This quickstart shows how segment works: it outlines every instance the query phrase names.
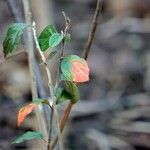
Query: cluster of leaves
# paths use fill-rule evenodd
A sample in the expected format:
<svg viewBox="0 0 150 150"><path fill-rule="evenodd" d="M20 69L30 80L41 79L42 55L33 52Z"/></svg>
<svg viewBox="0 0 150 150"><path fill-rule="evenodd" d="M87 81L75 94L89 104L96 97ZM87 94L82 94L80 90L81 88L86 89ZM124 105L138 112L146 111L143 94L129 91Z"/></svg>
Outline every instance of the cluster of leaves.
<svg viewBox="0 0 150 150"><path fill-rule="evenodd" d="M56 104L59 104L69 99L72 103L76 103L79 99L79 90L77 86L76 87L76 83L80 83L85 82L89 80L89 70L87 62L82 58L76 55L67 55L69 56L64 56L60 61L61 81L55 91L56 100ZM38 42L41 50L43 52L47 51L49 48L53 48L57 46L61 43L66 43L70 41L70 34L67 34L59 33L53 25L49 25L42 31L38 38ZM32 26L30 26L24 23L16 23L11 25L8 29L3 45L4 53L5 57L15 51L17 46L19 43L23 32L27 27L32 28ZM44 99L38 99L33 101L29 104L23 107L19 110L18 117L18 126L19 128L27 116L29 114L40 104L46 104L50 106L48 100ZM25 140L27 140L35 138L43 138L40 132L28 132L23 135L15 140L14 143L19 143ZM51 51L47 59L52 59L57 53L56 49L55 51Z"/></svg>

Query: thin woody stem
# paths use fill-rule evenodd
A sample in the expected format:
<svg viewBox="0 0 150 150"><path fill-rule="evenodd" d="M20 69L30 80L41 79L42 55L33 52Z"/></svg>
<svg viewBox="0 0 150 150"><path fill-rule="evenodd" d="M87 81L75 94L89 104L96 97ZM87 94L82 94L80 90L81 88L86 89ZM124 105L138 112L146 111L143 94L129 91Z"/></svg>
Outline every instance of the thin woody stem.
<svg viewBox="0 0 150 150"><path fill-rule="evenodd" d="M73 103L71 102L70 101L66 108L60 121L60 132L62 133L66 123L68 121L69 115L73 106ZM52 144L51 149L54 149L58 141L58 136L57 136Z"/></svg>
<svg viewBox="0 0 150 150"><path fill-rule="evenodd" d="M93 20L92 25L88 38L85 48L84 47L83 58L86 60L88 57L89 53L94 37L94 36L96 29L98 21L99 16L102 6L102 0L97 0L96 8L95 11ZM67 121L72 108L73 107L73 103L71 102L70 101L66 108L61 118L60 127L60 132L61 130L61 134L63 130ZM58 140L58 136L57 136L52 144L52 149L54 149L56 145Z"/></svg>
<svg viewBox="0 0 150 150"><path fill-rule="evenodd" d="M63 10L62 13L64 17L65 22L65 26L63 34L65 37L67 35L70 25L71 19L70 21L69 16L68 18ZM66 44L64 40L62 43L62 45L63 49L62 47L61 57L60 60L64 55L65 46Z"/></svg>
<svg viewBox="0 0 150 150"><path fill-rule="evenodd" d="M68 106L68 110L67 108L65 113L64 111L64 115L60 122L59 126L60 130L60 135L61 133L62 132L65 125L65 123L68 119L69 115L69 113L66 113L70 111L71 111L72 105L73 104L69 105ZM61 60L61 59L64 55L65 45L66 44L65 41L62 41L62 45L61 45L62 47L60 56L59 61L58 69L57 72L56 79L55 90L58 86L59 78L58 79L59 75L59 67ZM63 36L66 36L68 32L70 25L71 19L70 21L69 17L66 16L65 12L62 12L62 13L64 17L65 22L65 26L64 31L62 31ZM58 135L54 140L54 141L51 146L51 149L53 149L56 145L58 141Z"/></svg>
<svg viewBox="0 0 150 150"><path fill-rule="evenodd" d="M102 0L97 0L96 8L95 11L93 20L90 32L85 46L83 53L83 58L86 59L88 58L89 53L91 46L93 42L94 37L97 26L100 13L102 9Z"/></svg>
<svg viewBox="0 0 150 150"><path fill-rule="evenodd" d="M29 43L26 45L27 50L29 66L30 73L31 79L31 86L32 98L33 100L37 98L38 97L37 86L36 78L35 67L34 58L35 60L34 52L33 43L32 30L28 28L27 35L27 39L26 43ZM43 134L46 139L47 136L46 123L43 112L42 108L38 107L39 108L35 111L37 120L38 127L39 129ZM30 25L31 25L32 16L31 15L30 9L29 0L23 0L23 5L25 17L25 22ZM41 149L45 148L45 145L43 145L39 144L39 145Z"/></svg>
<svg viewBox="0 0 150 150"><path fill-rule="evenodd" d="M41 51L37 38L35 27L35 22L33 22L33 26L32 31L33 29L33 34L37 49L38 49L40 55L42 60L45 67L46 73L47 73L48 81L48 85L51 97L52 97L53 104L52 108L53 106L52 110L53 109L51 113L52 113L51 115L51 119L53 118L52 116L55 115L56 120L57 124L58 132L57 130L58 134L59 144L61 150L63 149L61 136L60 131L58 120L58 113L56 109L55 102L54 87L52 83L52 79L50 71L47 65L45 56L43 52ZM52 119L51 121L50 126L50 131L48 139L48 143L47 148L48 150L52 148L50 147L51 137L52 123Z"/></svg>

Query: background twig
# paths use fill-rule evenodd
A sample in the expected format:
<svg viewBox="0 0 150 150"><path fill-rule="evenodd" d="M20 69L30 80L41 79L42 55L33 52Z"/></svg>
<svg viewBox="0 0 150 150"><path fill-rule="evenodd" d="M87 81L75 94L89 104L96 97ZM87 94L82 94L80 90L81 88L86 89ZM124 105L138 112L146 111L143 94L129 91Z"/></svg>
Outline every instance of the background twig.
<svg viewBox="0 0 150 150"><path fill-rule="evenodd" d="M33 62L34 61L35 72L37 84L38 88L37 87L38 93L40 98L44 98L47 97L47 94L44 87L43 80L41 76L41 73L37 62L34 58ZM8 6L14 17L16 22L24 22L24 18L20 12L20 9L18 8L19 6L17 4L17 0L6 0ZM27 51L27 47L26 49L20 50L9 56L6 58L8 59L19 54L23 52L26 52ZM23 35L23 41L25 45L27 45L25 36L27 35L24 33L26 35Z"/></svg>
<svg viewBox="0 0 150 150"><path fill-rule="evenodd" d="M15 0L6 0L7 3L10 9L10 10L12 13L14 17L16 22L23 22L23 19L20 11L18 7L17 6L17 1Z"/></svg>
<svg viewBox="0 0 150 150"><path fill-rule="evenodd" d="M83 53L83 58L86 59L87 59L87 58L89 54L90 49L93 41L97 25L101 9L102 9L102 0L97 0L97 2L94 16L90 32L88 38L88 39L85 46Z"/></svg>

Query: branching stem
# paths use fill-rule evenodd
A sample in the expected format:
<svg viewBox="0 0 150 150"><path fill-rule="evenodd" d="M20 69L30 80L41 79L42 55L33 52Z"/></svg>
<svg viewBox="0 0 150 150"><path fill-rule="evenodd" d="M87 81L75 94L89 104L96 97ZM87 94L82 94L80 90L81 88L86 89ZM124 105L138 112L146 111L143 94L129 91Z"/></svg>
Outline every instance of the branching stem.
<svg viewBox="0 0 150 150"><path fill-rule="evenodd" d="M99 16L102 6L102 0L97 0L96 8L95 11L93 20L92 25L88 38L85 48L84 47L83 58L86 60L88 57L89 53L94 37L98 21ZM66 108L61 118L60 124L60 128L61 134L63 130L68 119L70 113L73 106L73 103L71 102L70 101ZM54 149L56 145L58 140L58 136L57 136L52 144L52 149ZM65 15L64 16L65 18Z"/></svg>
<svg viewBox="0 0 150 150"><path fill-rule="evenodd" d="M53 104L51 114L52 112L51 117L51 119L54 118L52 116L56 115L55 116L57 124L58 131L56 132L58 133L59 145L61 150L63 149L61 136L60 131L58 119L58 114L55 104L55 98L54 91L55 93L54 89L55 90L53 86L51 74L46 62L46 59L44 53L41 51L37 38L35 26L36 26L35 22L33 22L33 28L32 28L34 39L36 44L36 48L38 49L41 59L42 60L45 67L46 73L47 73L48 81L48 85L49 89ZM50 146L51 140L52 124L52 119L51 121L50 126L50 131L48 139L48 143L47 148L49 150L52 148Z"/></svg>

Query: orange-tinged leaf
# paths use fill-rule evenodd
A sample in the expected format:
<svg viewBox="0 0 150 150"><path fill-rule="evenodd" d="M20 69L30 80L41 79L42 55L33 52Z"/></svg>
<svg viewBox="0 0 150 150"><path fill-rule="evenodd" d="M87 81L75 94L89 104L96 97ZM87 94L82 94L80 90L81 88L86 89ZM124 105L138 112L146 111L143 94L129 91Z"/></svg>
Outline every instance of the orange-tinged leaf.
<svg viewBox="0 0 150 150"><path fill-rule="evenodd" d="M79 61L76 60L71 62L72 64L72 69L73 81L76 82L80 83L84 82L89 81L89 70L87 62L85 60Z"/></svg>
<svg viewBox="0 0 150 150"><path fill-rule="evenodd" d="M63 80L67 80L72 81L78 83L80 83L85 82L89 80L89 68L87 62L82 58L76 55L68 55L63 58L61 62L61 66L62 76L61 76Z"/></svg>
<svg viewBox="0 0 150 150"><path fill-rule="evenodd" d="M18 127L20 127L23 122L29 113L30 114L33 110L34 109L35 109L37 105L38 104L32 103L29 104L23 107L19 110L18 117Z"/></svg>

